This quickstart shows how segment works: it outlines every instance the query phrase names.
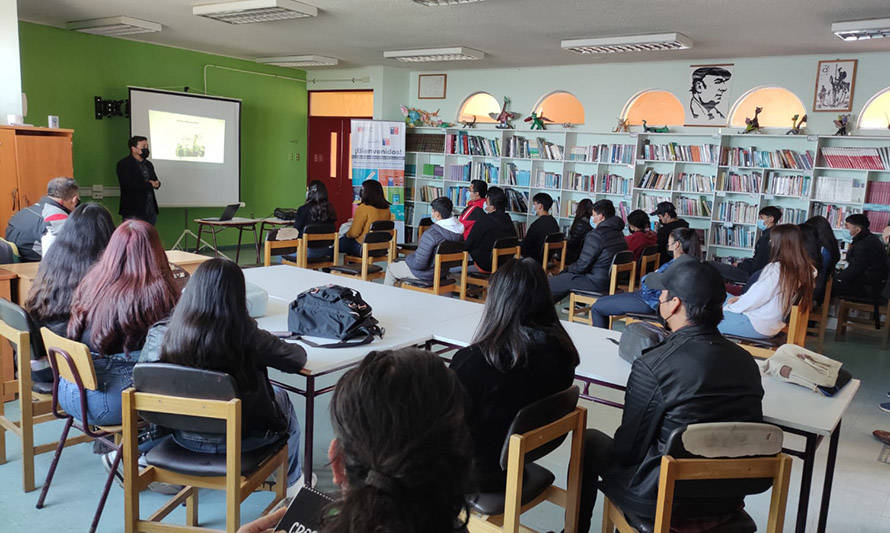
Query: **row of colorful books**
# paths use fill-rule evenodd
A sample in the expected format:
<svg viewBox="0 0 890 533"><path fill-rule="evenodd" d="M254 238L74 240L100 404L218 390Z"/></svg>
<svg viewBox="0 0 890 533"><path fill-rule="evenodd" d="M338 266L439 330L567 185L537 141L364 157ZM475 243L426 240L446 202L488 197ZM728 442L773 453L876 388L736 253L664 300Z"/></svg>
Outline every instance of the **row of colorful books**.
<svg viewBox="0 0 890 533"><path fill-rule="evenodd" d="M883 229L885 227L890 224L890 211L867 211L865 212L869 219L871 229L876 232Z"/></svg>
<svg viewBox="0 0 890 533"><path fill-rule="evenodd" d="M620 194L627 195L631 193L631 189L632 179L616 174L605 174L600 179L600 186L598 192L613 194Z"/></svg>
<svg viewBox="0 0 890 533"><path fill-rule="evenodd" d="M561 189L562 175L558 173L538 169L535 173L532 185L534 187L542 188Z"/></svg>
<svg viewBox="0 0 890 533"><path fill-rule="evenodd" d="M843 229L845 218L851 214L863 212L862 210L856 207L823 203L816 202L812 206L811 216L821 215L826 218L834 229Z"/></svg>
<svg viewBox="0 0 890 533"><path fill-rule="evenodd" d="M865 180L847 177L819 176L816 182L815 199L830 202L863 202L865 198Z"/></svg>
<svg viewBox="0 0 890 533"><path fill-rule="evenodd" d="M720 173L717 186L718 190L722 190L735 192L760 193L762 189L761 185L763 177L760 172L747 173L725 172Z"/></svg>
<svg viewBox="0 0 890 533"><path fill-rule="evenodd" d="M449 154L474 155L497 157L501 155L500 138L492 139L474 135L470 135L465 132L460 132L455 134L447 134L445 140L445 152Z"/></svg>
<svg viewBox="0 0 890 533"><path fill-rule="evenodd" d="M810 189L810 177L805 175L788 175L773 173L768 173L766 193L775 195L790 196L808 197Z"/></svg>
<svg viewBox="0 0 890 533"><path fill-rule="evenodd" d="M718 160L719 146L711 144L695 145L683 145L673 142L661 145L652 144L646 140L641 147L641 158L649 160L688 162L710 163L714 163Z"/></svg>
<svg viewBox="0 0 890 533"><path fill-rule="evenodd" d="M782 207L782 217L781 222L784 224L803 224L807 219L807 209L789 208Z"/></svg>
<svg viewBox="0 0 890 533"><path fill-rule="evenodd" d="M647 189L670 190L673 182L673 175L670 173L656 173L652 168L647 168L637 184L639 188Z"/></svg>
<svg viewBox="0 0 890 533"><path fill-rule="evenodd" d="M617 164L632 164L635 156L635 145L608 144L599 144L601 145L581 146L575 146L571 147L567 154L569 161L582 161Z"/></svg>
<svg viewBox="0 0 890 533"><path fill-rule="evenodd" d="M569 172L566 177L565 188L568 189L579 192L586 192L594 190L596 175L587 175L577 172Z"/></svg>
<svg viewBox="0 0 890 533"><path fill-rule="evenodd" d="M509 185L528 187L530 182L530 170L519 169L514 163L509 163L506 168L504 184Z"/></svg>
<svg viewBox="0 0 890 533"><path fill-rule="evenodd" d="M759 205L738 201L723 201L718 204L715 214L715 220L726 222L745 224L755 224L758 217Z"/></svg>
<svg viewBox="0 0 890 533"><path fill-rule="evenodd" d="M406 151L411 152L443 153L445 146L445 137L441 134L433 134L411 133L406 133Z"/></svg>
<svg viewBox="0 0 890 533"><path fill-rule="evenodd" d="M634 200L634 209L640 209L648 213L655 211L659 202L670 202L671 200L670 196L664 197L655 195L643 194L638 194Z"/></svg>
<svg viewBox="0 0 890 533"><path fill-rule="evenodd" d="M442 187L426 185L419 187L420 196L421 196L420 200L424 202L429 202L443 195L443 191Z"/></svg>
<svg viewBox="0 0 890 533"><path fill-rule="evenodd" d="M509 138L506 148L505 157L538 159L553 160L563 160L563 147L554 143L549 142L542 138L531 141L522 137L515 135Z"/></svg>
<svg viewBox="0 0 890 533"><path fill-rule="evenodd" d="M466 207L470 195L469 187L448 187L448 197L456 208Z"/></svg>
<svg viewBox="0 0 890 533"><path fill-rule="evenodd" d="M743 248L753 248L756 238L756 230L751 226L736 225L729 227L722 225L713 225L712 234L713 239L712 244L723 246L729 246Z"/></svg>
<svg viewBox="0 0 890 533"><path fill-rule="evenodd" d="M712 202L705 197L693 197L679 196L674 203L680 216L711 217L712 207Z"/></svg>
<svg viewBox="0 0 890 533"><path fill-rule="evenodd" d="M809 170L813 168L813 155L812 151L801 152L785 149L771 151L767 150L758 150L753 147L749 148L735 147L722 147L721 165L767 168L781 168Z"/></svg>
<svg viewBox="0 0 890 533"><path fill-rule="evenodd" d="M714 192L716 179L714 176L699 174L678 173L677 189L684 192L703 192L705 193Z"/></svg>
<svg viewBox="0 0 890 533"><path fill-rule="evenodd" d="M874 147L870 148L860 147L822 147L821 152L824 165L832 168L855 169L883 170L890 169L890 147Z"/></svg>
<svg viewBox="0 0 890 533"><path fill-rule="evenodd" d="M528 192L517 190L509 187L504 189L508 203L508 210L521 213L527 213L528 211L529 201Z"/></svg>
<svg viewBox="0 0 890 533"><path fill-rule="evenodd" d="M499 167L490 163L478 161L474 161L461 165L449 165L446 175L448 180L457 181L464 181L481 180L494 184L498 183Z"/></svg>
<svg viewBox="0 0 890 533"><path fill-rule="evenodd" d="M866 202L869 203L890 205L890 182L870 182L868 187L867 198Z"/></svg>

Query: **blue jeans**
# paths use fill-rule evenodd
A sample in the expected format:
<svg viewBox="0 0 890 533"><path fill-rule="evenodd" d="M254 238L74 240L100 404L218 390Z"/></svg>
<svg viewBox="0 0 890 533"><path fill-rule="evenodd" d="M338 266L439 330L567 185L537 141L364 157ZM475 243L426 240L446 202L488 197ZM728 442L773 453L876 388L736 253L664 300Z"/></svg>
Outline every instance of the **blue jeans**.
<svg viewBox="0 0 890 533"><path fill-rule="evenodd" d="M300 460L300 426L293 406L287 392L273 385L275 400L283 414L287 417L288 451L288 464L287 485L291 486L297 482L302 474ZM174 441L181 446L194 452L220 454L225 453L226 445L211 437L206 437L201 434L176 431L173 436ZM262 436L251 436L242 438L242 451L252 451L279 441L280 435L273 432L269 432Z"/></svg>
<svg viewBox="0 0 890 533"><path fill-rule="evenodd" d="M356 239L349 237L344 237L339 238L339 251L347 255L354 256L362 256L362 246Z"/></svg>
<svg viewBox="0 0 890 533"><path fill-rule="evenodd" d="M592 314L593 326L603 328L608 327L608 320L610 316L615 316L622 315L626 313L652 313L654 310L643 300L638 291L630 293L621 293L602 297L597 299L591 310Z"/></svg>
<svg viewBox="0 0 890 533"><path fill-rule="evenodd" d="M745 314L730 312L724 310L724 318L718 326L718 330L723 334L728 334L743 337L758 339L766 339L771 337L758 332L752 325L749 319Z"/></svg>
<svg viewBox="0 0 890 533"><path fill-rule="evenodd" d="M97 391L87 390L87 423L95 425L118 425L122 423L122 391L132 386L133 381L132 372L140 353L136 351L128 355L120 354L109 356L100 356L94 355L93 362L97 380ZM80 396L77 386L61 377L58 390L59 403L62 409L79 421L83 420L82 416ZM60 364L67 364L61 360Z"/></svg>

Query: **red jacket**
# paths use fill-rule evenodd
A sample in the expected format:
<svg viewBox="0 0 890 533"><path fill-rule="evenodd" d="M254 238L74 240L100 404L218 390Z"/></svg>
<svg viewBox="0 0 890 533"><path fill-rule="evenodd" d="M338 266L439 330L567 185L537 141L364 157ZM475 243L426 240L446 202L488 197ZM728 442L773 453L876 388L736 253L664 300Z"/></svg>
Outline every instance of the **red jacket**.
<svg viewBox="0 0 890 533"><path fill-rule="evenodd" d="M633 254L635 260L638 260L644 248L648 246L657 244L657 237L656 233L650 230L634 232L627 236L625 238L628 248Z"/></svg>
<svg viewBox="0 0 890 533"><path fill-rule="evenodd" d="M483 207L486 200L480 198L480 199L473 201L469 201L466 207L459 217L459 220L464 227L463 239L466 240L477 218L484 213Z"/></svg>

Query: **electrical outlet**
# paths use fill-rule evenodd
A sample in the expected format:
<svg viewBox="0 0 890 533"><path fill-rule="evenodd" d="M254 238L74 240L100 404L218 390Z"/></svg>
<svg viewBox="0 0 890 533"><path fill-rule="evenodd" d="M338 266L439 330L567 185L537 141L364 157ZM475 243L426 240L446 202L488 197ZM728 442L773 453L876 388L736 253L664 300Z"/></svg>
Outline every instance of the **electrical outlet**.
<svg viewBox="0 0 890 533"><path fill-rule="evenodd" d="M294 160L296 161L300 161L300 154L298 153L294 153Z"/></svg>
<svg viewBox="0 0 890 533"><path fill-rule="evenodd" d="M91 195L92 199L98 200L104 198L104 186L100 184L98 185L93 185L91 189Z"/></svg>

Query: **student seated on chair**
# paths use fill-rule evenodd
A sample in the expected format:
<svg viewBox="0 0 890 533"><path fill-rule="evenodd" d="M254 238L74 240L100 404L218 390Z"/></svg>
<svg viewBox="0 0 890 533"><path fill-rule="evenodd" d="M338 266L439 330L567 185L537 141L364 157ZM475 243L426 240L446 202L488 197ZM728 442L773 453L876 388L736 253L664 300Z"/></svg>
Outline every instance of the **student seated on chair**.
<svg viewBox="0 0 890 533"><path fill-rule="evenodd" d="M563 272L550 279L550 288L554 302L560 301L573 289L602 292L608 290L610 277L611 262L616 253L628 249L622 233L624 226L622 219L616 216L614 206L610 200L604 199L594 203L590 223L593 228L587 235L579 258Z"/></svg>
<svg viewBox="0 0 890 533"><path fill-rule="evenodd" d="M361 256L361 246L372 224L378 221L386 221L391 219L390 204L386 199L382 186L377 180L369 179L362 183L359 203L355 210L351 224L345 236L341 237L339 243L339 250L349 256Z"/></svg>
<svg viewBox="0 0 890 533"><path fill-rule="evenodd" d="M833 230L827 219L821 215L817 215L807 220L804 225L811 227L815 230L820 250L820 264L817 266L819 270L819 275L816 282L816 291L814 297L816 303L821 304L824 298L827 280L832 277L836 266L840 259L840 252L838 243Z"/></svg>
<svg viewBox="0 0 890 533"><path fill-rule="evenodd" d="M772 228L778 224L782 217L782 211L776 206L765 206L759 212L759 217L757 221L757 228L762 232L755 244L755 251L753 257L745 259L734 264L715 262L710 263L719 271L726 281L733 282L748 282L751 276L765 267L770 261L770 241Z"/></svg>
<svg viewBox="0 0 890 533"><path fill-rule="evenodd" d="M406 260L390 263L387 268L384 283L390 286L402 281L410 279L428 281L434 281L436 247L441 243L448 241L456 242L462 240L463 225L452 214L453 204L449 198L443 196L435 199L431 204L431 217L434 223L421 237L416 252L407 256Z"/></svg>
<svg viewBox="0 0 890 533"><path fill-rule="evenodd" d="M607 295L597 299L591 309L592 325L596 327L605 328L609 327L609 317L622 315L629 313L649 314L657 312L658 302L660 291L649 288L646 282L648 275L643 278L640 290L629 293L621 293L613 295ZM672 260L660 266L655 272L659 273L665 272L670 266L689 261L697 261L701 254L701 247L696 230L689 228L677 228L671 232L668 241L668 250L673 256Z"/></svg>
<svg viewBox="0 0 890 533"><path fill-rule="evenodd" d="M661 459L668 437L674 429L690 424L709 422L760 422L762 417L761 402L763 395L759 368L747 351L721 336L716 327L722 318L722 305L726 295L722 277L712 266L689 260L664 272L647 276L649 288L661 291L658 311L671 333L663 342L647 350L633 363L628 381L621 424L613 438L597 430L587 429L585 436L581 505L578 531L588 531L598 488L625 513L651 520L655 515ZM737 510L742 503L739 499L705 498L674 503L675 516L716 515Z"/></svg>
<svg viewBox="0 0 890 533"><path fill-rule="evenodd" d="M179 293L157 231L152 225L137 219L131 219L124 222L116 229L99 261L89 271L75 291L71 305L71 316L67 330L67 337L86 344L92 352L98 387L96 391L87 391L87 422L98 425L120 425L122 417L121 406L121 392L132 385L132 370L138 359L151 325L169 315L179 298ZM62 408L77 419L81 418L81 406L77 386L62 378L59 387L59 402Z"/></svg>
<svg viewBox="0 0 890 533"><path fill-rule="evenodd" d="M510 216L506 213L507 203L507 198L504 190L499 187L489 187L486 194L487 213L477 219L466 241L466 248L474 262L474 269L484 272L490 272L492 265L492 252L495 242L499 239L511 237L516 237L516 231Z"/></svg>
<svg viewBox="0 0 890 533"><path fill-rule="evenodd" d="M461 214L458 221L464 226L463 239L468 238L473 226L478 219L486 214L485 205L485 199L488 187L485 181L476 179L470 182L469 191L469 196L467 205Z"/></svg>
<svg viewBox="0 0 890 533"><path fill-rule="evenodd" d="M847 267L834 275L833 294L843 297L863 297L877 295L882 289L887 278L887 256L880 237L870 232L869 226L870 222L866 215L859 213L848 216L845 220L845 239L849 242L846 255Z"/></svg>
<svg viewBox="0 0 890 533"><path fill-rule="evenodd" d="M647 247L657 244L657 234L650 229L650 220L648 215L644 211L637 209L628 214L627 219L627 225L630 232L625 238L628 248L633 254L635 261L639 260L643 250ZM670 254L669 248L667 253Z"/></svg>
<svg viewBox="0 0 890 533"><path fill-rule="evenodd" d="M465 530L467 506L465 498L471 491L472 444L465 420L465 394L455 374L447 368L442 360L429 352L412 347L394 351L371 352L357 367L348 371L339 381L331 399L330 410L334 436L328 451L334 482L341 490L320 528L320 533L364 533L368 532L447 533Z"/></svg>
<svg viewBox="0 0 890 533"><path fill-rule="evenodd" d="M793 224L785 224L772 227L770 239L770 261L762 270L757 280L740 296L729 298L724 307L723 320L718 327L721 333L750 338L770 338L779 333L785 326L784 318L790 311L796 297L800 296L799 304L802 308L811 309L817 271L805 249L801 229Z"/></svg>
<svg viewBox="0 0 890 533"><path fill-rule="evenodd" d="M300 443L300 427L292 404L286 391L273 386L269 381L267 366L292 374L298 373L305 365L307 354L300 345L285 342L269 332L259 329L255 320L248 316L244 275L235 262L220 258L213 258L201 264L189 280L171 317L154 325L139 362L161 361L196 368L224 372L233 376L237 384L242 416L242 451L251 451L287 438L289 461L287 485L289 493L294 493L301 484ZM174 431L172 438L181 446L194 452L225 453L225 436Z"/></svg>
<svg viewBox="0 0 890 533"><path fill-rule="evenodd" d="M67 222L59 233L51 250L43 257L23 307L26 309L37 327L46 327L59 335L65 336L70 317L72 297L77 287L105 249L115 229L111 214L103 205L90 202L78 206L72 213ZM33 381L52 382L53 376L47 360L31 361Z"/></svg>
<svg viewBox="0 0 890 533"><path fill-rule="evenodd" d="M567 333L561 324L551 301L546 276L538 263L529 258L510 261L492 275L483 317L472 344L458 351L452 359L451 368L456 372L470 399L467 420L474 441L476 474L481 492L504 490L507 474L500 466L501 449L513 419L518 411L527 405L568 388L572 384L575 368L579 363L579 355Z"/></svg>
<svg viewBox="0 0 890 533"><path fill-rule="evenodd" d="M570 265L576 261L580 255L586 235L593 229L590 223L590 219L593 213L593 201L589 199L585 198L578 203L573 221L570 227L566 245L566 265Z"/></svg>
<svg viewBox="0 0 890 533"><path fill-rule="evenodd" d="M327 189L323 182L319 180L313 180L308 186L306 202L297 209L293 227L299 231L301 237L306 226L314 224L336 224L337 218L333 204L329 201ZM307 248L307 257L312 260L332 256L332 246L314 247Z"/></svg>
<svg viewBox="0 0 890 533"><path fill-rule="evenodd" d="M688 222L681 218L678 218L675 206L670 201L665 201L657 204L657 209L649 214L656 215L659 221L657 232L657 243L660 256L660 263L668 262L671 258L667 250L667 238L674 229L684 227L689 227Z"/></svg>
<svg viewBox="0 0 890 533"><path fill-rule="evenodd" d="M534 195L532 199L534 212L537 217L529 227L522 241L521 248L521 256L534 259L540 264L543 260L542 256L544 243L547 237L552 234L561 232L557 220L550 214L550 210L554 203L552 198L547 193L539 192Z"/></svg>
<svg viewBox="0 0 890 533"><path fill-rule="evenodd" d="M47 185L47 194L36 203L21 210L10 218L5 233L5 238L16 245L22 262L37 262L48 249L65 223L70 213L79 204L79 186L73 178L58 177L50 180Z"/></svg>

